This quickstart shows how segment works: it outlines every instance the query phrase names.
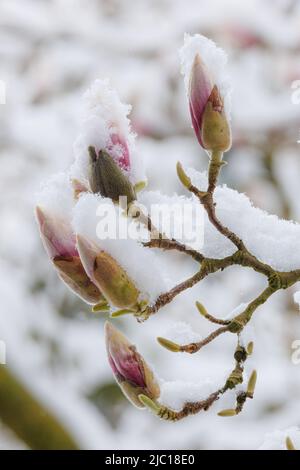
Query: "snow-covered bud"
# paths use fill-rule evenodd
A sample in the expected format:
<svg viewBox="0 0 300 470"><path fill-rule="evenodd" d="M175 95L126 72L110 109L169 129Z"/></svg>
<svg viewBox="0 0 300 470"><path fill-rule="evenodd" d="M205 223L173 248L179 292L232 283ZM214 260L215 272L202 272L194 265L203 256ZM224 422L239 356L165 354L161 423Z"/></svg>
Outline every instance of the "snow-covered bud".
<svg viewBox="0 0 300 470"><path fill-rule="evenodd" d="M127 176L113 159L105 150L101 150L97 153L94 147L89 147L89 182L90 188L93 193L100 193L103 197L107 197L118 203L120 197L123 196L127 197L127 203L130 203L136 199L135 191Z"/></svg>
<svg viewBox="0 0 300 470"><path fill-rule="evenodd" d="M196 35L192 36L186 35L184 45L180 51L182 67L182 71L185 76L185 84L189 102L192 124L198 140L201 146L209 152L215 151L224 152L230 149L231 143L231 132L229 123L228 94L228 87L224 78L224 69L227 59L224 52L215 46L214 42L200 35Z"/></svg>
<svg viewBox="0 0 300 470"><path fill-rule="evenodd" d="M110 323L106 321L105 328L105 336L108 359L116 380L126 397L137 407L141 408L145 407L137 397L142 394L153 400L159 399L160 393L160 388L156 379L152 371L141 355L139 354L134 345L132 345L124 335Z"/></svg>
<svg viewBox="0 0 300 470"><path fill-rule="evenodd" d="M36 216L40 231L41 238L44 246L60 277L68 287L85 301L90 304L106 303L106 301L98 288L90 279L86 273L80 259L76 246L76 242L75 238L67 224L59 219L48 216L40 207L36 207Z"/></svg>
<svg viewBox="0 0 300 470"><path fill-rule="evenodd" d="M135 185L145 184L146 179L141 158L135 147L135 135L131 129L131 124L128 116L132 107L121 102L119 97L115 90L111 88L108 80L96 80L84 95L84 111L81 131L74 145L75 161L71 168L71 177L87 185L92 192L108 195L114 200L118 199L118 195L127 195L129 200L135 198L134 189ZM106 167L101 169L101 178L105 177L105 183L98 180L100 170L96 167L100 163ZM94 149L91 162L91 153L90 148ZM95 166L95 162L100 157L99 161ZM109 162L105 161L109 155Z"/></svg>
<svg viewBox="0 0 300 470"><path fill-rule="evenodd" d="M138 300L140 294L134 283L123 269L114 258L104 251L99 249L96 245L82 236L77 236L77 245L81 260L86 271L92 280L98 287L109 302L114 306L121 309L132 308L138 308Z"/></svg>

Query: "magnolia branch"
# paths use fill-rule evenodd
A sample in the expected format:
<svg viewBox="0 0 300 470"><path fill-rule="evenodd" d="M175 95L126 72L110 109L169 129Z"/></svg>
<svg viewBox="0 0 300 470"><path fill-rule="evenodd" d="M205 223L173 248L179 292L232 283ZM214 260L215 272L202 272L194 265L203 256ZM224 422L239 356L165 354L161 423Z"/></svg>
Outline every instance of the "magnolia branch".
<svg viewBox="0 0 300 470"><path fill-rule="evenodd" d="M300 269L288 272L280 272L255 257L246 247L243 241L233 232L221 223L216 214L216 207L213 196L221 166L221 155L217 154L211 158L209 169L208 188L206 192L201 191L193 185L188 177L184 172L181 165L177 166L178 175L181 181L188 190L196 195L206 211L210 221L216 229L236 246L237 251L230 256L222 259L216 259L208 258L197 252L188 248L174 240L165 239L161 236L148 242L145 246L167 250L177 250L190 256L200 263L201 267L199 271L187 280L179 284L169 291L159 296L154 305L148 308L144 314L143 320L156 313L164 306L171 302L176 296L203 280L208 275L233 265L251 268L267 278L268 286L252 301L248 305L245 310L229 321L221 320L209 314L201 304L196 304L199 311L208 321L222 325L202 340L184 345L179 345L164 338L158 338L159 344L173 352L186 352L190 354L195 353L224 333L230 332L239 335L242 330L251 319L254 312L272 296L276 291L287 288L300 280ZM238 345L235 355L236 365L224 386L211 394L204 400L196 402L187 402L179 412L152 402L148 397L143 396L144 404L150 408L162 419L176 421L210 408L227 390L235 387L239 383L243 383L243 363L247 357L246 351ZM224 410L220 412L220 416L233 416L240 413L247 399L252 399L256 380L256 372L252 372L246 391L239 392L235 409ZM147 226L151 229L151 220Z"/></svg>
<svg viewBox="0 0 300 470"><path fill-rule="evenodd" d="M172 421L177 421L185 418L190 415L196 414L202 411L206 411L228 390L232 390L239 384L243 383L244 377L244 364L249 356L252 352L252 347L247 347L247 349L240 345L238 340L238 343L234 353L235 366L227 378L223 387L219 388L205 399L194 402L186 402L183 406L181 410L177 411L165 406L164 406L144 395L140 395L140 401L159 417L162 419ZM252 399L253 397L256 381L256 371L253 371L248 382L246 390L238 393L236 400L236 407L232 409L223 410L218 413L221 416L233 416L239 414L242 410L247 399Z"/></svg>

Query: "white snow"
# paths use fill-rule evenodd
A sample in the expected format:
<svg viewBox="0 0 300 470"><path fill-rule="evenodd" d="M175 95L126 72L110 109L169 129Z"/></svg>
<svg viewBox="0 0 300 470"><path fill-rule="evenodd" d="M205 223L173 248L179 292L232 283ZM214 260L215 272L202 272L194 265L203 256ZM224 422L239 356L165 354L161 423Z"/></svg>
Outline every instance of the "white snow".
<svg viewBox="0 0 300 470"><path fill-rule="evenodd" d="M294 445L296 450L300 450L300 431L299 427L294 426L283 430L277 430L273 432L266 434L263 444L259 448L259 450L286 450L286 437L290 437Z"/></svg>
<svg viewBox="0 0 300 470"><path fill-rule="evenodd" d="M252 203L247 196L223 185L224 186L218 186L215 192L216 213L222 223L239 236L252 253L262 261L270 265L277 270L287 271L300 268L300 224L294 222L281 219L275 215L271 215L258 208L254 207ZM205 231L204 244L202 251L204 255L212 257L223 257L232 254L235 250L234 245L227 239L223 236L219 234L206 217L205 219ZM203 190L206 190L207 179L206 174L197 172L191 168L186 171L191 178L194 185Z"/></svg>
<svg viewBox="0 0 300 470"><path fill-rule="evenodd" d="M50 231L59 241L61 248L73 253L75 245L75 240L71 224L72 208L74 201L72 189L68 176L62 172L49 178L40 191L36 196L36 204L42 211L46 220L47 228L48 226L47 232ZM51 258L60 253L47 242L44 237L44 235L41 231L41 237L45 248Z"/></svg>
<svg viewBox="0 0 300 470"><path fill-rule="evenodd" d="M197 342L201 340L201 336L197 333L193 331L193 330L189 324L185 322L177 322L172 325L164 332L162 336L178 344L183 345L188 344L193 342Z"/></svg>
<svg viewBox="0 0 300 470"><path fill-rule="evenodd" d="M295 292L293 297L294 299L294 303L295 301L296 305L297 303L300 309L300 291L296 291L298 292Z"/></svg>
<svg viewBox="0 0 300 470"><path fill-rule="evenodd" d="M116 91L112 88L108 79L101 80L97 79L85 93L83 97L83 108L84 108L81 132L77 138L74 144L75 161L71 168L71 177L78 179L86 183L88 176L88 146L94 146L97 152L105 148L117 162L125 150L124 146L127 146L129 154L130 168L122 168L133 183L140 181L145 179L141 157L137 153L135 145L135 135L132 131L130 121L128 117L132 106L122 103ZM113 136L119 136L119 141L115 142Z"/></svg>
<svg viewBox="0 0 300 470"><path fill-rule="evenodd" d="M43 183L41 185L41 189L37 192L35 197L36 201L36 204L46 211L46 212L54 215L60 219L70 221L72 214L72 209L74 202L73 192L70 180L67 174L61 172L50 177Z"/></svg>
<svg viewBox="0 0 300 470"><path fill-rule="evenodd" d="M168 289L168 281L164 274L163 265L158 256L153 250L143 247L138 241L128 237L123 239L118 237L118 232L111 232L108 239L103 230L103 224L99 225L101 220L101 215L104 216L107 210L110 226L117 229L125 223L126 227L128 222L123 214L119 211L119 207L113 204L111 200L91 193L82 194L74 208L73 228L76 234L82 235L115 258L126 271L135 283L141 293L145 295L152 303L160 294Z"/></svg>
<svg viewBox="0 0 300 470"><path fill-rule="evenodd" d="M163 382L161 384L161 390L160 403L169 407L175 410L180 410L186 402L194 402L202 400L207 398L212 392L216 390L216 386L210 379L206 379L201 383L197 384L197 383L183 381Z"/></svg>
<svg viewBox="0 0 300 470"><path fill-rule="evenodd" d="M203 208L194 197L188 197L181 195L175 193L171 195L167 195L159 191L143 191L138 197L138 202L146 208L145 212L149 214L154 225L162 233L166 234L169 238L173 238L195 249L199 250L203 247L204 231L204 212Z"/></svg>
<svg viewBox="0 0 300 470"><path fill-rule="evenodd" d="M246 308L248 304L244 303L241 303L241 304L234 308L224 319L225 320L231 320L236 316L243 312Z"/></svg>

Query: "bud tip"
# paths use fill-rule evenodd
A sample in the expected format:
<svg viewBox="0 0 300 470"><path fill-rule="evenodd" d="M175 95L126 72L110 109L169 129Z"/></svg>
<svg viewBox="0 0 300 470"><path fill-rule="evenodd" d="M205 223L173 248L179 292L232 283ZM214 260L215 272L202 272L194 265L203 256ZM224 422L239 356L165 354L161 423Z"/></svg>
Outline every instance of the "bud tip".
<svg viewBox="0 0 300 470"><path fill-rule="evenodd" d="M286 449L289 450L296 450L296 449L292 440L288 435L286 438L285 444L286 442Z"/></svg>
<svg viewBox="0 0 300 470"><path fill-rule="evenodd" d="M157 337L157 340L159 344L170 351L175 352L180 352L181 350L181 346L165 338L161 337Z"/></svg>
<svg viewBox="0 0 300 470"><path fill-rule="evenodd" d="M255 388L257 379L257 371L255 370L253 370L249 379L247 387L247 392L248 396L252 397L254 393Z"/></svg>
<svg viewBox="0 0 300 470"><path fill-rule="evenodd" d="M139 394L141 395L138 395L138 398L142 404L155 414L158 415L160 410L160 407L151 399L147 396L143 394Z"/></svg>
<svg viewBox="0 0 300 470"><path fill-rule="evenodd" d="M180 162L177 162L176 168L178 177L181 183L182 183L188 190L192 185L190 178L186 175Z"/></svg>

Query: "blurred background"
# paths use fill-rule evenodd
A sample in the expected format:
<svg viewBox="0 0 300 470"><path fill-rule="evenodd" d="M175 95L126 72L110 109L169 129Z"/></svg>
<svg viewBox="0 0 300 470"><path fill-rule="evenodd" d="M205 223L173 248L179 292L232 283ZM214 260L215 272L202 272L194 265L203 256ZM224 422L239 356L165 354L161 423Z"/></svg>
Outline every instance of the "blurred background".
<svg viewBox="0 0 300 470"><path fill-rule="evenodd" d="M234 403L217 403L210 411L175 424L159 421L147 412L135 409L123 397L114 381L106 359L103 337L103 315L95 315L59 281L42 247L33 215L34 196L42 181L52 174L67 169L73 159L72 146L79 130L82 93L94 79L109 77L123 100L133 105L132 124L139 136L138 147L141 158L145 158L150 189L160 189L169 194L182 191L177 182L175 168L177 159L202 171L207 167L207 157L199 147L192 131L177 52L182 43L184 32L205 34L228 52L230 72L234 88L232 125L234 142L222 174L222 182L248 195L257 206L285 218L300 219L299 179L300 106L292 103L292 82L300 78L300 1L294 0L104 0L0 0L0 79L6 84L6 104L0 104L0 339L6 343L7 365L0 365L0 449L76 447L90 449L254 449L262 443L265 432L300 424L300 366L291 363L292 342L300 337L299 308L293 304L292 291L277 293L257 314L254 322L255 348L252 363L259 372L255 399L247 403L241 415L228 419L217 417L217 411ZM219 377L232 367L232 338L222 337L194 356L178 356L160 348L154 339L178 321L187 322L203 336L212 329L196 312L193 302L199 299L214 315L224 316L243 302L249 302L260 290L264 279L248 270L231 268L225 272L209 278L141 326L132 317L115 323L132 339L164 380L201 382L207 377ZM164 255L173 268L175 283L179 282L194 270L195 266L179 254Z"/></svg>

